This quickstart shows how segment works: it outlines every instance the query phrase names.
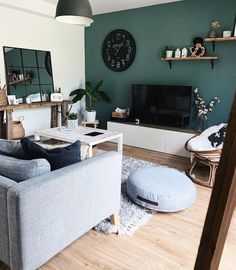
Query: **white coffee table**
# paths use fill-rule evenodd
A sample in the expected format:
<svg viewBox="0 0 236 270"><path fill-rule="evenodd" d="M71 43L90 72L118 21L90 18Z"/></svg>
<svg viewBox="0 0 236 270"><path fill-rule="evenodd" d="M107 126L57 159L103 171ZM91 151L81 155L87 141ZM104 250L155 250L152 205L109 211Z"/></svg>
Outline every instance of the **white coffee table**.
<svg viewBox="0 0 236 270"><path fill-rule="evenodd" d="M118 132L113 132L106 130L79 126L79 127L72 129L71 129L64 127L60 127L52 128L44 130L37 131L35 134L35 138L49 138L67 142L72 143L73 143L78 140L80 140L81 144L87 145L88 147L88 157L92 157L92 150L93 146L94 146L107 141L117 141L117 151L122 154L123 150L123 134ZM99 132L103 134L101 134L94 136L85 135L92 132Z"/></svg>

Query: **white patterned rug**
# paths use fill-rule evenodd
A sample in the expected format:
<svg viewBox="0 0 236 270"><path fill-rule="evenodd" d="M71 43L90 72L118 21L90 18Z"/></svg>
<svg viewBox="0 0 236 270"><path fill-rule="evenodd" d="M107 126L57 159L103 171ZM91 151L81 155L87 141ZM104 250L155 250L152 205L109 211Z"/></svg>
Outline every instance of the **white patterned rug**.
<svg viewBox="0 0 236 270"><path fill-rule="evenodd" d="M121 201L120 214L120 226L119 235L125 235L132 236L137 229L141 226L148 222L152 215L148 210L136 204L128 197L126 189L126 183L128 178L130 174L139 169L148 167L157 165L147 161L141 160L136 159L124 156L123 159L122 177L121 192ZM113 233L117 233L117 230L115 226L111 224L109 219L106 219L98 224L94 229L97 231L107 234Z"/></svg>

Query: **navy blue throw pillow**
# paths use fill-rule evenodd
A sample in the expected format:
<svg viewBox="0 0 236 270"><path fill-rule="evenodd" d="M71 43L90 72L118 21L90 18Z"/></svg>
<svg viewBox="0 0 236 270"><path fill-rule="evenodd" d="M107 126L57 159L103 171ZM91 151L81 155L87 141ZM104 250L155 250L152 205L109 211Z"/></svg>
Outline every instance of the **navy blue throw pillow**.
<svg viewBox="0 0 236 270"><path fill-rule="evenodd" d="M217 147L223 143L225 138L226 134L227 125L226 125L222 127L219 131L212 134L208 137L208 139L211 143L212 147Z"/></svg>
<svg viewBox="0 0 236 270"><path fill-rule="evenodd" d="M51 171L56 170L61 168L75 163L81 161L80 152L80 150L81 144L79 140L72 144L66 147L62 148L56 148L48 150L33 142L29 139L25 138L21 140L21 142L22 148L26 157L30 159L44 158L45 159L49 162L51 166Z"/></svg>

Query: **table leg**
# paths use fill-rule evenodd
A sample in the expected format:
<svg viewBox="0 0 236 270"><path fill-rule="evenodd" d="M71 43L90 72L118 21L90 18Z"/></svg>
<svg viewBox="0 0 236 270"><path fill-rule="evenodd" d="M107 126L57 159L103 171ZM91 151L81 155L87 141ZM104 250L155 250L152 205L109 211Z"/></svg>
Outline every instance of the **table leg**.
<svg viewBox="0 0 236 270"><path fill-rule="evenodd" d="M110 216L110 220L111 224L115 225L119 231L120 225L120 220L119 213L115 213Z"/></svg>
<svg viewBox="0 0 236 270"><path fill-rule="evenodd" d="M93 147L90 145L89 144L88 151L88 158L92 157L93 155Z"/></svg>
<svg viewBox="0 0 236 270"><path fill-rule="evenodd" d="M67 101L63 101L63 102L61 106L61 124L62 126L66 126L67 124L67 115L69 111L69 103Z"/></svg>
<svg viewBox="0 0 236 270"><path fill-rule="evenodd" d="M12 139L13 137L13 123L12 116L13 110L7 110L6 113L6 139Z"/></svg>
<svg viewBox="0 0 236 270"><path fill-rule="evenodd" d="M54 106L52 106L51 109L51 128L57 127L58 125L58 106L56 105Z"/></svg>
<svg viewBox="0 0 236 270"><path fill-rule="evenodd" d="M3 138L3 135L4 131L3 133L4 124L3 126L4 120L4 111L0 111L0 138Z"/></svg>
<svg viewBox="0 0 236 270"><path fill-rule="evenodd" d="M123 134L119 134L121 135L117 138L117 146L118 154L119 152L122 156L123 152Z"/></svg>

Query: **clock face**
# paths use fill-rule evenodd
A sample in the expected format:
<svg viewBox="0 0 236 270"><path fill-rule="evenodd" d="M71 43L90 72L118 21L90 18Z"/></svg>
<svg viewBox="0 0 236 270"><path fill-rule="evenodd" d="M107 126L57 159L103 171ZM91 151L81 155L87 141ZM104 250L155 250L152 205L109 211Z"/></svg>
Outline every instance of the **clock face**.
<svg viewBox="0 0 236 270"><path fill-rule="evenodd" d="M132 63L134 59L136 52L136 47L134 39L130 33L124 30L114 30L108 34L104 41L102 51L103 59L107 67L114 71L120 72L126 70Z"/></svg>

